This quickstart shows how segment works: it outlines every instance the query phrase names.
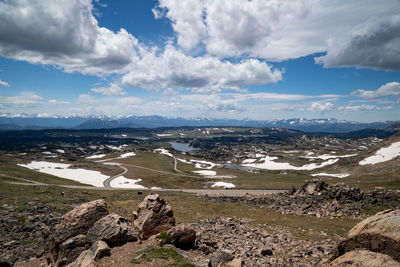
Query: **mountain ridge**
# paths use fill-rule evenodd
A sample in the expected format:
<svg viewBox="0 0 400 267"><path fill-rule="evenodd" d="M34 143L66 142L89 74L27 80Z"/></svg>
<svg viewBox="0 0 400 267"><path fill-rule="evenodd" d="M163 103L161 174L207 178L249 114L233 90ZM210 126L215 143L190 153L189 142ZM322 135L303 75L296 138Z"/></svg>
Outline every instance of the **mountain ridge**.
<svg viewBox="0 0 400 267"><path fill-rule="evenodd" d="M98 116L94 115L82 116L63 116L48 114L34 114L36 115L20 114L15 115L7 114L0 114L0 130L37 129L55 128L74 129L90 129L113 128L135 128L139 127L152 128L164 127L199 126L211 126L256 127L260 128L271 127L277 127L304 131L307 132L319 132L342 133L350 132L368 128L375 129L390 129L392 125L398 125L400 121L368 122L370 123L341 120L333 118L308 119L304 118L278 119L271 120L233 119L199 118L165 117L156 115L150 116Z"/></svg>

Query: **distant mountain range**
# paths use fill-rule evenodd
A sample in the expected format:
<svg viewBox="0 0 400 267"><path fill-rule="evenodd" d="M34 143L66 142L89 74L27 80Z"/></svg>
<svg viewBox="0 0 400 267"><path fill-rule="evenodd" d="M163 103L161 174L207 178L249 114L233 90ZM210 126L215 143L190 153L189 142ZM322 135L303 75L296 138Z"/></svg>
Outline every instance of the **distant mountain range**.
<svg viewBox="0 0 400 267"><path fill-rule="evenodd" d="M198 127L205 126L231 126L254 127L276 127L292 129L308 132L318 132L341 133L356 131L368 128L375 129L398 128L400 121L392 121L365 123L333 119L307 119L301 118L270 120L255 120L245 119L241 120L229 119L218 119L196 118L188 119L179 117L175 118L158 116L137 116L115 117L93 116L59 116L44 114L30 115L22 114L18 115L2 114L0 117L0 130L44 129L51 128L78 129L124 128L141 127L149 128L166 127L194 126Z"/></svg>

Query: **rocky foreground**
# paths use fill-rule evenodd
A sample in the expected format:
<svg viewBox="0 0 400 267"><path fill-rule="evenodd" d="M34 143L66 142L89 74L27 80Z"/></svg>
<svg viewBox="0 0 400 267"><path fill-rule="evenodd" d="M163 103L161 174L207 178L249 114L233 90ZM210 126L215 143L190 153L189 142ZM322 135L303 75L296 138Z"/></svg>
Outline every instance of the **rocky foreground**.
<svg viewBox="0 0 400 267"><path fill-rule="evenodd" d="M31 209L22 212L11 206L5 205L1 207L1 227L5 229L0 238L1 243L0 266L135 266L162 266L174 263L167 259L151 259L147 262L140 259L140 251L150 248L164 248L173 249L188 259L191 263L183 266L400 266L400 209L386 210L364 220L355 226L342 241L337 244L333 240L316 241L300 240L293 237L291 233L282 229L274 229L262 230L254 228L249 220L224 217L209 218L188 224L176 224L173 208L156 194L150 194L140 204L130 219L109 212L105 200L97 200L82 204L62 216L56 213L51 206L32 202ZM294 204L283 206L281 212L294 211L300 203L311 201L311 205L325 205L313 201L318 198L323 201L332 200L345 207L351 207L352 202L393 203L395 195L389 192L388 197L384 197L386 193L376 193L376 200L367 201L374 193L366 193L356 189L340 185L329 186L321 181L310 181L300 188L287 194L280 194L282 203L291 199ZM339 208L340 214L349 214L353 209ZM310 206L306 215L318 216ZM245 197L239 201L256 201L251 197ZM328 216L320 209L321 216ZM365 216L360 212L354 216Z"/></svg>
<svg viewBox="0 0 400 267"><path fill-rule="evenodd" d="M383 207L400 208L400 190L387 190L383 188L379 188L369 191L362 191L358 188L348 186L343 183L329 185L325 182L320 180L310 180L296 190L295 188L286 193L274 194L259 196L243 195L245 196L202 196L211 201L221 202L245 203L254 205L279 212L283 214L300 215L333 218L347 217L358 218L365 218L369 216L368 211Z"/></svg>

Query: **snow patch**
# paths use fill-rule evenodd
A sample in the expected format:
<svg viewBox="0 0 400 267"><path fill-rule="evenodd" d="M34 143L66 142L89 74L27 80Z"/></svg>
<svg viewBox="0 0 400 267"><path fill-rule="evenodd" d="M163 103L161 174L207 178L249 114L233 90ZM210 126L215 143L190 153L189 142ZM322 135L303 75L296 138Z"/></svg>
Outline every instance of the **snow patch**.
<svg viewBox="0 0 400 267"><path fill-rule="evenodd" d="M319 164L313 163L304 165L300 167L297 167L285 162L275 162L274 160L278 159L278 157L274 157L266 156L265 157L262 162L258 163L242 164L242 166L257 168L261 169L274 170L311 170L334 164L339 160L337 159L331 159L327 161L323 162Z"/></svg>
<svg viewBox="0 0 400 267"><path fill-rule="evenodd" d="M235 186L235 185L231 183L221 182L216 182L210 187L219 187L230 188L234 188Z"/></svg>
<svg viewBox="0 0 400 267"><path fill-rule="evenodd" d="M56 152L64 154L62 153L65 153L65 150L61 149L57 149Z"/></svg>
<svg viewBox="0 0 400 267"><path fill-rule="evenodd" d="M170 151L163 148L159 148L152 151L155 153L157 153L165 155L171 157L175 157L169 152Z"/></svg>
<svg viewBox="0 0 400 267"><path fill-rule="evenodd" d="M375 155L368 157L358 163L361 165L374 164L375 164L388 161L400 156L400 142L395 142L390 145L390 146L379 149L375 154Z"/></svg>
<svg viewBox="0 0 400 267"><path fill-rule="evenodd" d="M318 173L316 174L315 174L310 175L314 177L319 176L335 177L338 178L345 178L351 175L349 174L336 174L322 173Z"/></svg>
<svg viewBox="0 0 400 267"><path fill-rule="evenodd" d="M245 160L244 159L242 163L244 164L253 163L258 160L256 159L246 159Z"/></svg>
<svg viewBox="0 0 400 267"><path fill-rule="evenodd" d="M214 176L216 175L216 171L206 170L200 170L196 171L192 171L195 173L205 176Z"/></svg>
<svg viewBox="0 0 400 267"><path fill-rule="evenodd" d="M147 188L143 186L138 184L135 184L139 182L143 179L130 179L123 176L118 176L110 182L110 186L113 188L121 188L140 189L145 189Z"/></svg>
<svg viewBox="0 0 400 267"><path fill-rule="evenodd" d="M103 182L109 177L97 171L82 169L70 169L71 164L57 163L42 161L32 161L31 163L25 164L17 164L20 166L24 167L44 173L50 174L56 176L63 178L73 180L82 183L92 185L96 187L104 187Z"/></svg>
<svg viewBox="0 0 400 267"><path fill-rule="evenodd" d="M93 155L85 158L88 159L95 159L102 158L106 156L105 154L101 154L97 155Z"/></svg>
<svg viewBox="0 0 400 267"><path fill-rule="evenodd" d="M131 157L136 155L136 153L134 152L130 152L123 154L118 157L117 158L117 159L121 159Z"/></svg>
<svg viewBox="0 0 400 267"><path fill-rule="evenodd" d="M341 155L336 155L322 154L324 155L316 156L302 156L302 158L311 159L320 159L325 160L337 158L343 158L352 157L358 155L358 154Z"/></svg>

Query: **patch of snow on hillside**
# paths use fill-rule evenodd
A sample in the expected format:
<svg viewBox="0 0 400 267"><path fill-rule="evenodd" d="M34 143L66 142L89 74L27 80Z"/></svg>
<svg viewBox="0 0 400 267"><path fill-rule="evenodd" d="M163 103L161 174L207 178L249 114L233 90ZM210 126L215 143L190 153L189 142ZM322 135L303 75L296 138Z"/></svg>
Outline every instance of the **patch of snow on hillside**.
<svg viewBox="0 0 400 267"><path fill-rule="evenodd" d="M170 151L163 148L159 148L152 151L155 153L157 153L171 157L175 157L169 152Z"/></svg>
<svg viewBox="0 0 400 267"><path fill-rule="evenodd" d="M56 152L61 153L65 153L65 150L61 149L57 149Z"/></svg>
<svg viewBox="0 0 400 267"><path fill-rule="evenodd" d="M192 171L195 173L205 176L214 176L216 175L216 171L206 170L201 170L197 171Z"/></svg>
<svg viewBox="0 0 400 267"><path fill-rule="evenodd" d="M338 158L343 158L352 157L358 155L358 154L341 155L337 155L323 154L324 155L316 156L302 156L302 158L311 159L320 159L324 160Z"/></svg>
<svg viewBox="0 0 400 267"><path fill-rule="evenodd" d="M258 159L245 159L245 161L244 159L242 163L245 164L249 163L253 163Z"/></svg>
<svg viewBox="0 0 400 267"><path fill-rule="evenodd" d="M390 146L379 149L375 154L375 155L368 157L358 163L361 165L374 164L375 164L388 161L400 156L400 142L395 142L390 145Z"/></svg>
<svg viewBox="0 0 400 267"><path fill-rule="evenodd" d="M341 178L345 178L351 175L349 174L336 174L322 173L319 173L315 174L310 175L314 177L319 176L325 176L330 177Z"/></svg>
<svg viewBox="0 0 400 267"><path fill-rule="evenodd" d="M85 158L88 159L95 159L102 158L106 156L105 154L101 154L97 155L93 155Z"/></svg>
<svg viewBox="0 0 400 267"><path fill-rule="evenodd" d="M155 134L159 137L167 137L172 136L172 134Z"/></svg>
<svg viewBox="0 0 400 267"><path fill-rule="evenodd" d="M262 162L258 163L242 164L242 166L251 167L262 169L273 170L311 170L319 168L326 166L331 165L338 161L338 159L331 159L327 161L323 162L319 164L315 163L307 164L300 167L298 167L294 166L289 163L285 162L275 162L274 160L278 159L278 157L274 157L266 156L265 157Z"/></svg>
<svg viewBox="0 0 400 267"><path fill-rule="evenodd" d="M216 182L210 187L219 187L230 188L234 188L235 186L235 185L231 183L221 182Z"/></svg>
<svg viewBox="0 0 400 267"><path fill-rule="evenodd" d="M103 187L103 181L110 177L97 171L82 169L73 169L69 168L72 164L57 163L42 161L32 161L31 163L25 164L17 164L20 166L24 167L44 173L50 174L58 177L76 181L82 183L92 185L96 187Z"/></svg>
<svg viewBox="0 0 400 267"><path fill-rule="evenodd" d="M143 186L138 184L135 184L139 182L143 179L130 179L123 176L118 176L120 177L117 177L110 182L110 186L113 188L121 188L140 189L145 189L147 188Z"/></svg>
<svg viewBox="0 0 400 267"><path fill-rule="evenodd" d="M191 163L194 163L196 168L203 169L211 169L219 165L211 162L196 160L190 160Z"/></svg>
<svg viewBox="0 0 400 267"><path fill-rule="evenodd" d="M117 158L117 159L121 159L131 157L136 155L136 153L134 152L127 152L129 153L122 154L118 157Z"/></svg>

